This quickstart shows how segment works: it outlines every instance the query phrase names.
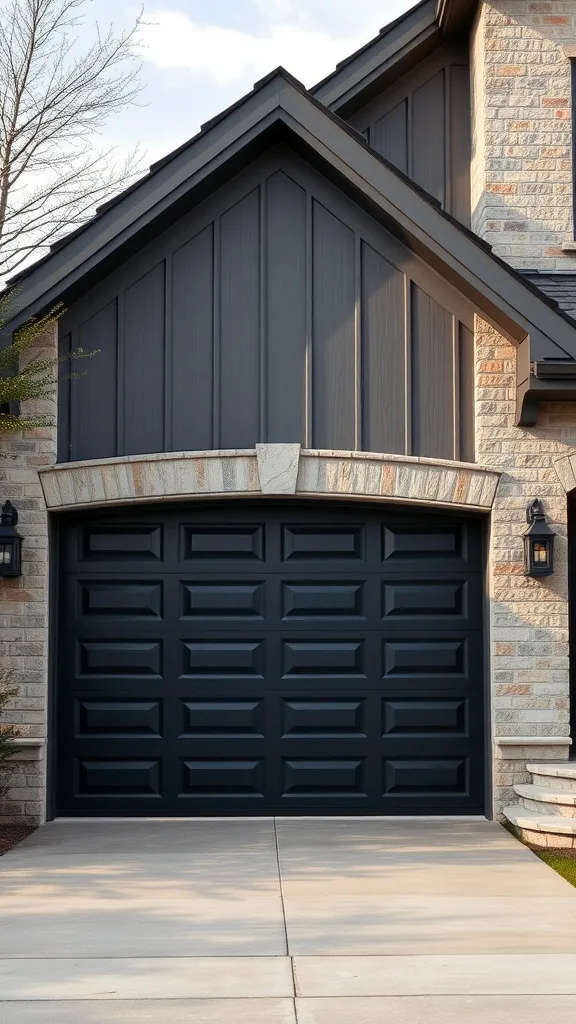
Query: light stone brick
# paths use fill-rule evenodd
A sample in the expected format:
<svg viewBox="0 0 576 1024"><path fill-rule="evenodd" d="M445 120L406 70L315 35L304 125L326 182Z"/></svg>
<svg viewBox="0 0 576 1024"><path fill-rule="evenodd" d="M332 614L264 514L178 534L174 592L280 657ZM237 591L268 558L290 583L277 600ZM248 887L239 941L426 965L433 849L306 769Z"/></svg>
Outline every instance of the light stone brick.
<svg viewBox="0 0 576 1024"><path fill-rule="evenodd" d="M0 665L13 671L19 693L4 716L5 722L17 725L23 736L44 738L46 733L48 644L48 581L47 572L48 538L46 506L38 474L38 466L53 464L56 454L56 430L45 428L40 431L29 431L26 436L15 434L0 435L0 445L2 453L2 494L16 503L20 515L18 528L24 538L22 567L24 572L20 578L0 580ZM26 748L19 751L4 769L0 784L6 791L0 795L0 823L11 821L40 822L44 813L45 785L44 748ZM47 414L56 419L55 402L23 403L23 415ZM44 337L27 357L39 354L49 357L56 352L56 330ZM59 483L55 481L50 493L53 500L61 502ZM13 600L21 594L21 600Z"/></svg>
<svg viewBox="0 0 576 1024"><path fill-rule="evenodd" d="M541 497L552 525L559 535L567 530L567 497L557 471L558 457L576 447L576 406L544 404L537 427L528 430L514 426L514 395L504 393L494 400L490 383L491 372L498 377L500 364L515 362L515 348L478 317L476 324L477 459L481 464L505 469L499 483L492 511L489 572L492 715L496 733L521 737L568 736L568 700L569 694L567 549L562 537L557 540L555 576L539 581L523 576L522 535L526 528L525 507L530 498ZM495 748L494 801L498 815L504 806L518 802L510 786L528 781L524 760L539 760L559 760L568 756L569 747L516 747ZM490 415L504 425L497 428L486 422L485 394L492 396ZM504 468L500 446L506 446L506 464ZM495 433L503 440L495 442ZM494 369L486 367L489 359Z"/></svg>
<svg viewBox="0 0 576 1024"><path fill-rule="evenodd" d="M570 58L576 55L576 0L569 0L563 21L548 19L523 0L485 0L480 6L472 37L471 56L473 161L472 166L472 227L494 246L495 251L517 268L576 269L576 254L563 252L562 245L573 240L571 134L571 81Z"/></svg>

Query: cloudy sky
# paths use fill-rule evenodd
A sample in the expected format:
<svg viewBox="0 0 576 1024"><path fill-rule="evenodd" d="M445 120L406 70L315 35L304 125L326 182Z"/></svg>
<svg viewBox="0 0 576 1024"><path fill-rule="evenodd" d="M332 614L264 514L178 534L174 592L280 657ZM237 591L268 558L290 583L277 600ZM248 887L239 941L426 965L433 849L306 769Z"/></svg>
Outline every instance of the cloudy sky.
<svg viewBox="0 0 576 1024"><path fill-rule="evenodd" d="M415 4L412 0L305 0L147 0L143 17L146 23L142 30L143 78L146 87L142 95L142 107L119 116L109 125L106 140L127 148L138 142L146 154L146 165L196 133L201 123L220 111L252 87L253 83L280 63L309 87L332 71L336 63L378 33L379 29ZM130 23L138 7L120 0L94 0L88 5L86 30L95 19L102 25L112 22L118 29Z"/></svg>

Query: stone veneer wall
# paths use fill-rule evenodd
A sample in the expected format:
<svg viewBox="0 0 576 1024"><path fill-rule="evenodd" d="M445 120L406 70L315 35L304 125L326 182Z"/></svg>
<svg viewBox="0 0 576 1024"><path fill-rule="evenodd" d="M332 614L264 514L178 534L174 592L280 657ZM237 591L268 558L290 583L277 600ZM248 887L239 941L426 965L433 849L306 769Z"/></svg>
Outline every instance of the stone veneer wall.
<svg viewBox="0 0 576 1024"><path fill-rule="evenodd" d="M473 114L472 201L472 228L494 246L495 252L519 269L562 269L576 271L576 248L573 224L571 89L570 58L576 56L576 0L483 0L471 42L472 105ZM572 245L572 253L564 247Z"/></svg>
<svg viewBox="0 0 576 1024"><path fill-rule="evenodd" d="M44 812L45 790L45 751L47 700L48 649L48 551L47 512L38 473L39 468L54 463L56 455L56 428L43 428L20 434L0 434L0 503L9 498L16 506L20 516L18 528L24 537L22 577L0 579L0 667L12 669L19 693L3 716L3 721L17 725L23 738L21 748L0 776L0 822L19 821L39 822ZM57 416L55 399L23 404L23 414ZM29 355L41 353L51 357L56 351L56 327Z"/></svg>
<svg viewBox="0 0 576 1024"><path fill-rule="evenodd" d="M553 463L576 445L576 405L543 404L537 427L522 429L515 426L515 348L478 317L476 328L477 410L477 456L480 463L499 469L502 474L492 510L489 574L492 705L496 810L517 800L512 789L513 783L529 781L525 761L562 760L569 756L570 746L534 745L537 738L547 739L569 736L569 627L567 549L567 497ZM538 581L524 576L522 533L526 530L525 508L534 497L540 497L557 535L554 575ZM506 737L505 745L499 746L497 737ZM518 736L518 744L509 741Z"/></svg>

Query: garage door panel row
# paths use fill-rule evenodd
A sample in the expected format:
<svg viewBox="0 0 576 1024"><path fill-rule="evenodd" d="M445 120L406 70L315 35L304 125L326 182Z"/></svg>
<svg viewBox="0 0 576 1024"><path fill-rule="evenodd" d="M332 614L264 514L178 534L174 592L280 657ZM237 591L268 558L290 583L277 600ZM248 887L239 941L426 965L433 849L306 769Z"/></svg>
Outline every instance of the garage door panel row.
<svg viewBox="0 0 576 1024"><path fill-rule="evenodd" d="M362 571L374 572L377 566L383 565L393 571L396 565L403 571L429 568L442 572L460 568L472 570L481 568L481 547L475 530L463 521L450 523L430 517L426 525L408 513L389 512L386 523L356 521L332 523L328 514L325 522L307 522L308 513L293 513L301 522L283 523L272 507L255 522L253 513L236 513L236 521L217 522L224 515L215 510L208 522L187 523L176 513L149 523L139 523L133 513L120 523L113 523L104 515L100 523L82 524L66 545L65 562L68 569L92 566L94 571L114 572L119 563L133 565L133 571L174 571L187 565L195 571L218 571L224 563L227 569L255 571L264 566L269 571L299 571L304 562L308 570L322 572L326 564L346 570L356 566Z"/></svg>
<svg viewBox="0 0 576 1024"><path fill-rule="evenodd" d="M167 689L187 679L207 688L236 679L239 684L265 680L272 689L294 679L305 680L312 686L343 686L353 679L360 687L381 686L388 680L401 679L406 687L427 679L434 688L464 679L482 686L482 677L476 658L481 655L481 634L438 633L408 635L388 638L374 634L364 637L340 635L338 639L316 635L287 638L277 636L228 638L209 636L192 640L175 640L170 644L167 639L130 640L118 639L96 640L77 640L70 650L74 652L73 677L78 683L92 678L98 685L131 679L136 688L144 681L162 677Z"/></svg>
<svg viewBox="0 0 576 1024"><path fill-rule="evenodd" d="M373 808L378 805L392 813L399 804L407 804L407 810L433 810L447 800L446 808L456 810L470 801L470 765L465 757L445 755L441 757L392 757L381 761L377 775L366 757L312 758L286 757L279 762L277 781L263 759L252 757L220 759L183 758L171 767L172 779L166 779L161 761L153 759L83 759L74 765L74 794L91 802L95 811L113 799L137 798L143 811L156 801L165 801L167 790L171 795L170 808L185 813L191 808L213 812L244 811L259 805L262 813L269 809L309 812L334 810L341 802L346 809L358 804Z"/></svg>
<svg viewBox="0 0 576 1024"><path fill-rule="evenodd" d="M203 740L220 739L230 744L240 740L263 740L267 734L274 743L283 740L313 741L382 738L393 742L397 739L412 738L418 742L437 737L442 743L450 737L470 737L472 723L481 721L478 715L480 695L463 692L436 692L434 698L422 691L409 696L402 690L395 693L355 695L346 692L337 698L319 695L311 697L309 693L287 694L260 693L250 697L225 696L216 698L181 696L169 700L171 735L166 735L167 701L159 694L144 698L121 694L95 698L90 693L74 698L72 735L77 739L105 742L132 740L135 748L145 741L167 738L169 742L191 740L195 745Z"/></svg>
<svg viewBox="0 0 576 1024"><path fill-rule="evenodd" d="M159 580L122 576L74 580L71 594L76 620L86 629L97 631L105 626L144 628L149 624L168 621L193 634L196 629L220 629L228 627L250 630L256 626L269 631L282 628L317 629L331 625L391 630L398 627L420 629L433 625L442 628L465 628L478 621L482 589L462 573L439 580L437 575L420 573L412 579L405 575L384 578L324 577L318 574L293 579L232 576L195 579L167 578Z"/></svg>

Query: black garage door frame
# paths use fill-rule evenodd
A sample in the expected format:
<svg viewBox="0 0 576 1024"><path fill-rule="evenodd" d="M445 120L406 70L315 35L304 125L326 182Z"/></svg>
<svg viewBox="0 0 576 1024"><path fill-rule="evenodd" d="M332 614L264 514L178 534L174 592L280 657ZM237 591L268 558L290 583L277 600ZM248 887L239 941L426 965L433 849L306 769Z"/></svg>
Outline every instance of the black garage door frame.
<svg viewBox="0 0 576 1024"><path fill-rule="evenodd" d="M434 508L413 503L402 504L365 500L306 499L296 498L281 499L264 497L255 502L253 498L148 503L134 506L120 505L110 508L57 513L50 516L51 549L50 594L59 596L50 602L49 731L48 764L48 818L75 813L57 806L58 741L58 687L60 615L61 604L60 591L62 539L72 521L101 520L105 522L111 517L147 513L160 516L177 511L184 516L208 519L221 513L233 519L235 514L268 514L275 509L285 510L288 517L299 511L312 521L327 518L332 511L359 521L376 516L396 518L400 515L411 521L416 517L425 516L429 522L474 522L478 524L481 545L482 605L480 614L482 671L484 792L484 805L465 810L442 809L441 813L492 815L491 796L492 752L491 747L488 624L486 576L487 569L486 548L488 517L477 512ZM284 807L274 810L248 811L237 808L194 810L166 811L169 816L228 816L235 813L322 814L403 815L436 813L426 808L395 811L393 807L368 808L347 806L343 808L329 805L310 809ZM78 816L112 816L115 810L85 809ZM119 809L116 813L121 816L138 812ZM140 812L147 817L154 813L147 809Z"/></svg>

